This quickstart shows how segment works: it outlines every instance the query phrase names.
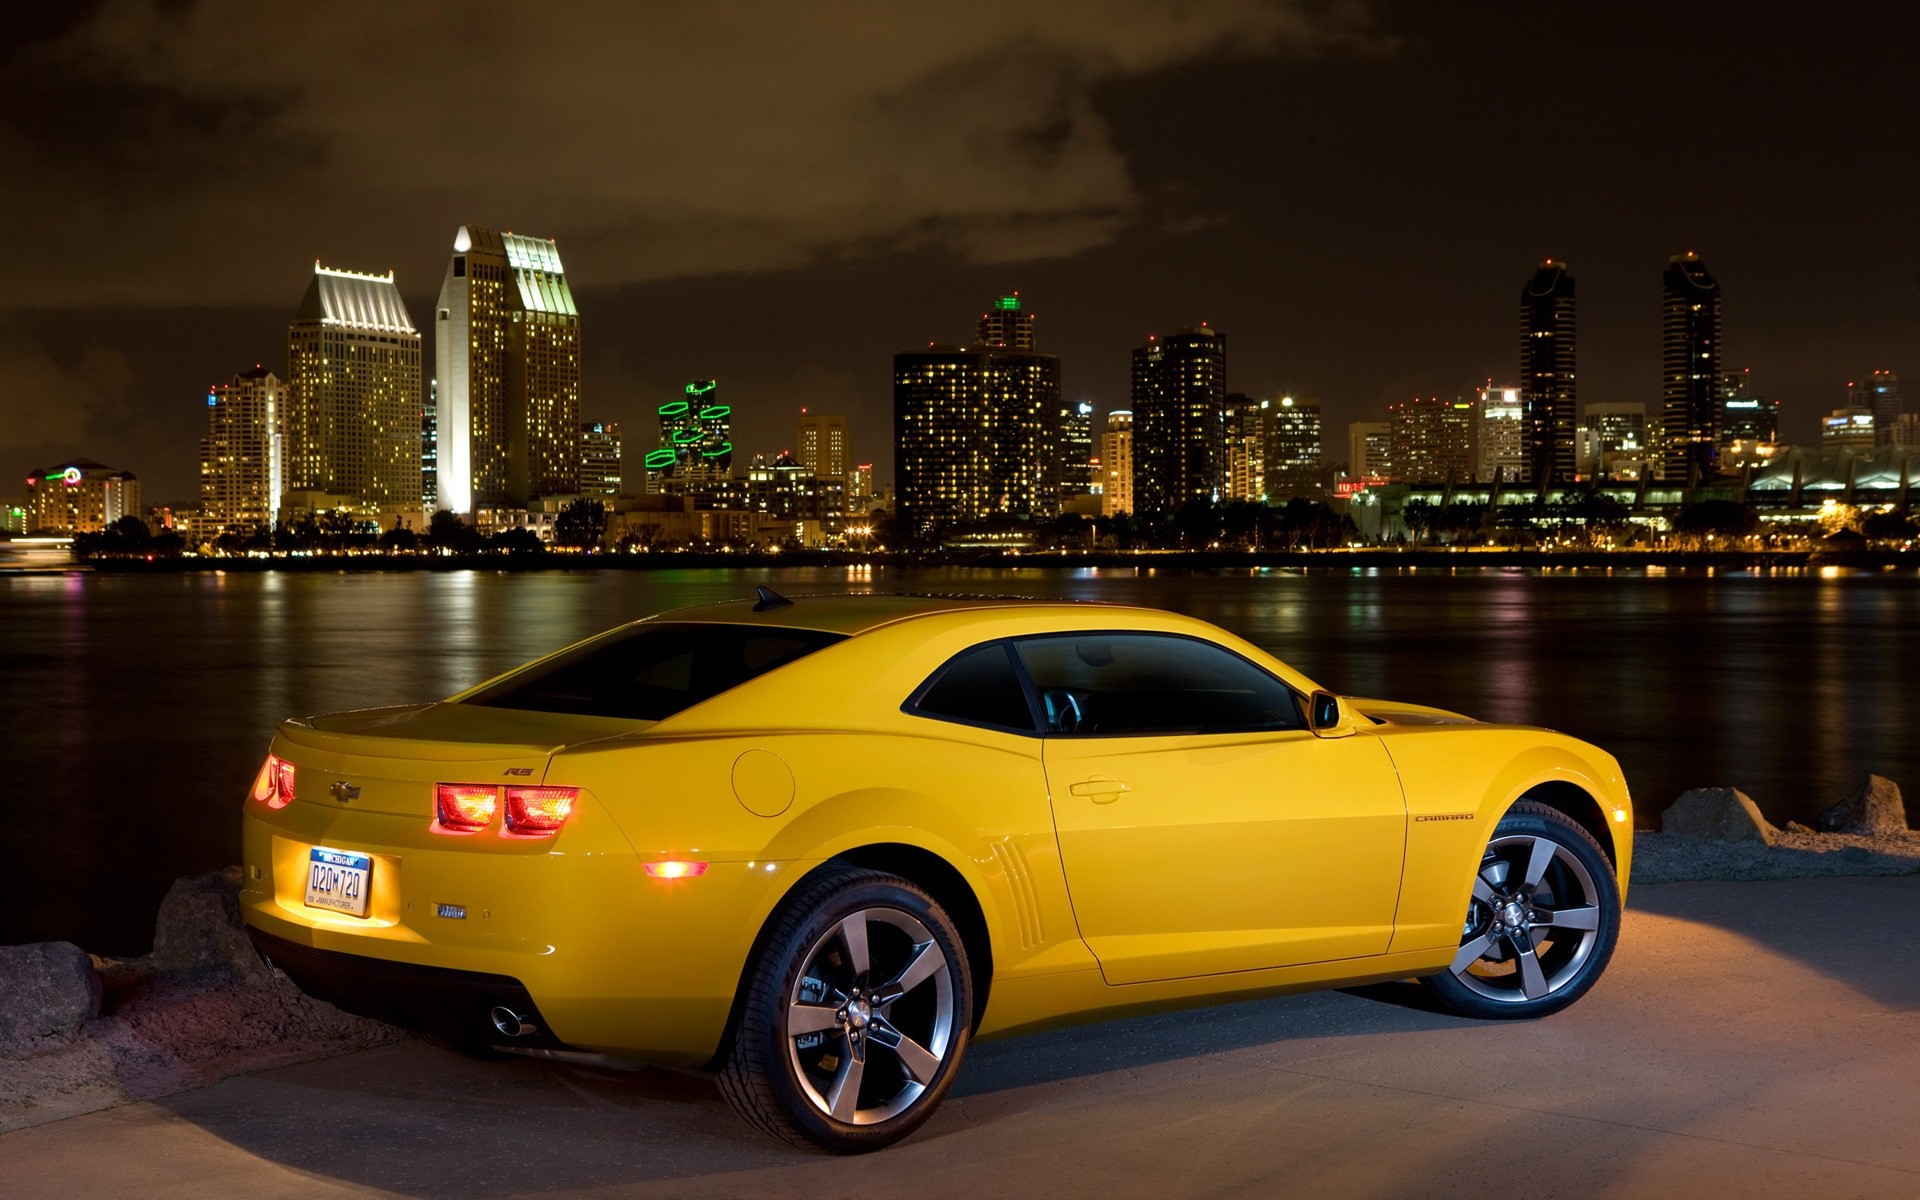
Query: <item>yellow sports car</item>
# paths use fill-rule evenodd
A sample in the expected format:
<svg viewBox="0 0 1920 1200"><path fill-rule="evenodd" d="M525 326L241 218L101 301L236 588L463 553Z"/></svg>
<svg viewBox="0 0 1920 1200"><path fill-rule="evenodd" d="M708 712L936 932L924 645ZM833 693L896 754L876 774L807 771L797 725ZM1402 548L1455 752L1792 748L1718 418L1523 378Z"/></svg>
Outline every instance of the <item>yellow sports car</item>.
<svg viewBox="0 0 1920 1200"><path fill-rule="evenodd" d="M1604 970L1617 936L1631 845L1629 798L1616 759L1589 744L1539 729L1488 725L1427 707L1336 697L1249 643L1201 621L1165 611L1081 603L917 596L782 597L762 588L759 599L666 613L620 627L441 702L283 721L245 807L243 913L258 948L310 993L469 1051L604 1056L716 1070L724 1094L749 1122L786 1141L844 1152L887 1146L924 1122L951 1084L969 1041L1097 1016L1416 976L1451 1010L1478 1017L1535 1017L1572 1003Z"/></svg>

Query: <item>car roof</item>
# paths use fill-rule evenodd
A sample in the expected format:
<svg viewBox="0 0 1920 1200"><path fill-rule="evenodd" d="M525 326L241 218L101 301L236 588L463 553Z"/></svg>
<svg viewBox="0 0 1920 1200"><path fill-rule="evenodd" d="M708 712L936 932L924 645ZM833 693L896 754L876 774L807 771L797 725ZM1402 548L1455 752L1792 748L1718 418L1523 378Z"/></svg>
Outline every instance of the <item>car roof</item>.
<svg viewBox="0 0 1920 1200"><path fill-rule="evenodd" d="M648 619L652 621L694 621L806 629L854 635L910 618L946 613L1031 608L1054 610L1101 607L1100 602L1003 596L952 595L903 593L798 594L786 598L791 603L759 612L755 600L720 602L664 612Z"/></svg>

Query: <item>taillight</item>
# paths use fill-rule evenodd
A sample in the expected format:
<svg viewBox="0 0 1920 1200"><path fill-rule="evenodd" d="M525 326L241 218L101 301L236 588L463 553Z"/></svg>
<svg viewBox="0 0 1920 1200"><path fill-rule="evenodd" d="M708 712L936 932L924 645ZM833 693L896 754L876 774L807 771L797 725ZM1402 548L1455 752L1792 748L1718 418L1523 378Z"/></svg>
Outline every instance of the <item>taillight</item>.
<svg viewBox="0 0 1920 1200"><path fill-rule="evenodd" d="M506 803L506 827L513 832L531 834L547 834L560 830L569 816L578 792L578 788L545 786L510 786L505 789Z"/></svg>
<svg viewBox="0 0 1920 1200"><path fill-rule="evenodd" d="M257 777L251 793L254 800L265 804L272 809L282 809L295 799L295 768L292 763L270 754Z"/></svg>
<svg viewBox="0 0 1920 1200"><path fill-rule="evenodd" d="M488 826L493 820L498 807L498 789L491 785L451 784L441 783L436 789L439 824L449 829L465 832L477 831Z"/></svg>

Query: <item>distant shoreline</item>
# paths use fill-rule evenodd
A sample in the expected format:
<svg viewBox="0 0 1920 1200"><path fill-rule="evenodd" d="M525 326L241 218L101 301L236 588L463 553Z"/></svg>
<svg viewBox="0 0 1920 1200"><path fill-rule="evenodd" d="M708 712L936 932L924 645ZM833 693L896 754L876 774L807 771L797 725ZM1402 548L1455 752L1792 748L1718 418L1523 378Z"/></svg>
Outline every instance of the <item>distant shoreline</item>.
<svg viewBox="0 0 1920 1200"><path fill-rule="evenodd" d="M1427 547L1289 551L1008 552L1004 551L853 554L842 551L730 553L703 552L482 554L445 556L380 553L257 557L100 558L83 565L103 575L195 572L548 571L736 569L878 566L896 568L1086 569L1213 571L1239 569L1366 569L1593 568L1739 571L1836 567L1871 570L1920 568L1920 552L1889 550L1741 551L1468 549Z"/></svg>

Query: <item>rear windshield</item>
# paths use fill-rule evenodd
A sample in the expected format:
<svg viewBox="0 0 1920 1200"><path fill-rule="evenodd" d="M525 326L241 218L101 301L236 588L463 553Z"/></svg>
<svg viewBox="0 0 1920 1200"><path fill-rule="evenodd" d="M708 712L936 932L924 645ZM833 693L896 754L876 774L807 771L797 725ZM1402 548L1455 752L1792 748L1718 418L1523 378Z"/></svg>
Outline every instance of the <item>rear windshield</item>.
<svg viewBox="0 0 1920 1200"><path fill-rule="evenodd" d="M467 699L466 703L503 708L653 721L662 719L840 640L847 635L812 630L691 622L638 625L611 633L502 681Z"/></svg>

